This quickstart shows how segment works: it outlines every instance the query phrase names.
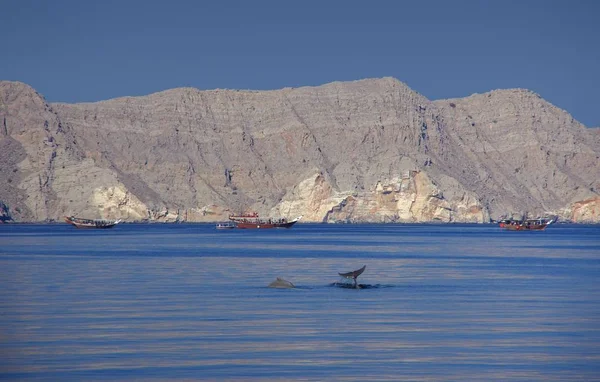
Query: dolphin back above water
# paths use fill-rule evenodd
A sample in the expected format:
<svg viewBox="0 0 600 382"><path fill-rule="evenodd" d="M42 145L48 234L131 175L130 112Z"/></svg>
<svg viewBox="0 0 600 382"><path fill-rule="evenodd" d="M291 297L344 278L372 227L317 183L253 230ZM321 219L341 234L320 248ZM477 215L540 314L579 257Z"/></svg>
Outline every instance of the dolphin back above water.
<svg viewBox="0 0 600 382"><path fill-rule="evenodd" d="M271 282L268 286L270 288L290 289L295 288L294 284L286 280L279 277L277 277L275 281Z"/></svg>
<svg viewBox="0 0 600 382"><path fill-rule="evenodd" d="M357 282L357 278L366 270L366 264L361 268L353 271L342 273L338 273L341 277L354 281L351 285L352 288L360 289L363 287L368 287L365 285L359 285ZM296 288L294 284L282 278L277 277L275 281L271 282L268 286L269 288L288 289L292 289ZM348 288L350 284L344 283L334 283L333 286L338 286L344 288Z"/></svg>

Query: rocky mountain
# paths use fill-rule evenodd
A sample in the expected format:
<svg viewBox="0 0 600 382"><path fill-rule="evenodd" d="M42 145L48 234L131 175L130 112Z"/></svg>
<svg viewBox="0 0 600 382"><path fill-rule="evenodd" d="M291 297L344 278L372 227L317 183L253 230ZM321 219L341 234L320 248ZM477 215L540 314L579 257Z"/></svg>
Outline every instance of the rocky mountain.
<svg viewBox="0 0 600 382"><path fill-rule="evenodd" d="M93 103L69 104L49 103L30 86L16 82L0 81L0 202L4 207L4 220L25 221L58 220L64 215L158 221L219 221L233 212L256 211L265 216L303 217L303 221L384 222L485 222L508 215L555 215L573 221L600 222L600 134L578 123L566 112L546 102L536 93L522 89L500 90L459 99L431 101L391 77L269 91L175 89L140 97L128 97Z"/></svg>

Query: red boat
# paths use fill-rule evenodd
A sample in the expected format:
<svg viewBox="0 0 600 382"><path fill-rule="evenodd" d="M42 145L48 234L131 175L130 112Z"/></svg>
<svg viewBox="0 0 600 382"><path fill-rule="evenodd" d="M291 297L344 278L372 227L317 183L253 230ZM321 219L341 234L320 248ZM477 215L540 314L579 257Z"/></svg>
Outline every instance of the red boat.
<svg viewBox="0 0 600 382"><path fill-rule="evenodd" d="M511 219L504 219L499 221L499 227L501 228L505 228L505 226L513 222L513 220Z"/></svg>
<svg viewBox="0 0 600 382"><path fill-rule="evenodd" d="M294 224L300 220L302 216L300 216L293 220L289 221L285 218L274 219L272 218L266 218L264 219L259 217L258 213L254 212L255 213L240 215L230 215L229 219L234 222L236 228L243 229L258 229L281 228L291 228Z"/></svg>
<svg viewBox="0 0 600 382"><path fill-rule="evenodd" d="M544 230L547 226L553 223L556 219L544 219L540 218L538 219L517 220L507 219L503 220L499 222L499 226L507 230L516 231Z"/></svg>

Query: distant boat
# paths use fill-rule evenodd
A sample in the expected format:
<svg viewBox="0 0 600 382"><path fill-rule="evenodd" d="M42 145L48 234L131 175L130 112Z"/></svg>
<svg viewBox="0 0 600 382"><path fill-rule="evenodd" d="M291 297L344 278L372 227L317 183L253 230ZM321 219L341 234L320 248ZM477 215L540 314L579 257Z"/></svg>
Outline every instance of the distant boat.
<svg viewBox="0 0 600 382"><path fill-rule="evenodd" d="M541 230L545 230L546 227L557 220L554 218L540 218L536 219L515 220L511 219L504 219L499 222L499 226L504 229L512 231L522 231Z"/></svg>
<svg viewBox="0 0 600 382"><path fill-rule="evenodd" d="M103 229L112 228L121 222L121 220L92 219L79 218L72 216L69 217L65 216L64 218L66 222L73 225L78 228Z"/></svg>
<svg viewBox="0 0 600 382"><path fill-rule="evenodd" d="M237 215L230 215L229 219L235 224L236 228L243 229L259 229L282 228L290 228L303 217L301 216L297 217L296 219L289 221L285 218L260 218L257 212L249 214Z"/></svg>
<svg viewBox="0 0 600 382"><path fill-rule="evenodd" d="M513 219L503 219L499 221L498 220L499 227L502 228L503 228L508 224L514 221Z"/></svg>
<svg viewBox="0 0 600 382"><path fill-rule="evenodd" d="M232 222L228 222L224 223L217 223L216 225L216 229L221 230L229 229L233 229L236 228L235 224Z"/></svg>

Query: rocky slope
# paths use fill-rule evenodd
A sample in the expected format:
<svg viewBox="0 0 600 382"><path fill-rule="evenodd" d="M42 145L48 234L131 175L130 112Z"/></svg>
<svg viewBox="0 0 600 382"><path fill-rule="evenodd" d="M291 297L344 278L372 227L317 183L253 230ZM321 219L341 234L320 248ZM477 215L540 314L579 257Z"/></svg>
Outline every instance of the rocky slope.
<svg viewBox="0 0 600 382"><path fill-rule="evenodd" d="M60 219L61 215L163 221L222 221L230 212L257 211L264 215L294 217L302 214L305 221L425 222L484 222L506 215L556 214L565 220L600 221L600 134L580 124L569 115L528 90L500 90L459 99L430 101L393 78L385 78L273 91L200 90L189 88L174 89L141 97L130 97L86 104L50 104L29 86L14 82L0 82L0 202L6 206L5 220L36 221Z"/></svg>

